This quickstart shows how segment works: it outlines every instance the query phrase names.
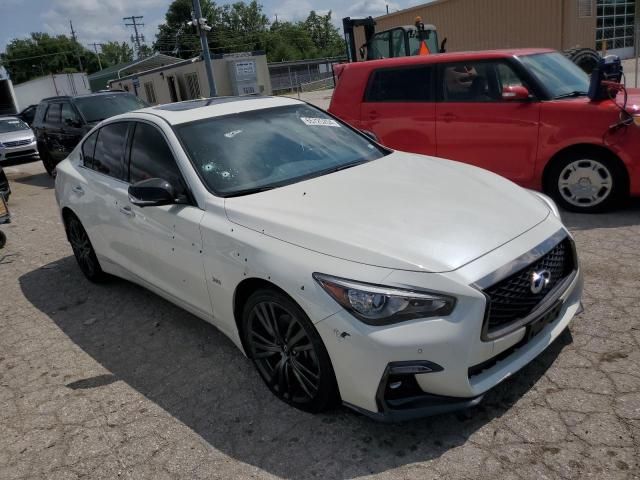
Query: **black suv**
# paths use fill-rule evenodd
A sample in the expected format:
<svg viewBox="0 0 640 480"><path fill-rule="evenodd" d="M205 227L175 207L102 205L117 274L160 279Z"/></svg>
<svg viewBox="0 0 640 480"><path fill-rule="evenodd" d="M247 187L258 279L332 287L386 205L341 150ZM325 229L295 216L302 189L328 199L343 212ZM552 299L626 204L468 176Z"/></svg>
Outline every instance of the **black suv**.
<svg viewBox="0 0 640 480"><path fill-rule="evenodd" d="M45 168L49 174L53 175L57 164L67 157L84 136L88 132L100 121L113 116L149 106L145 102L137 97L125 92L106 92L74 97L68 96L61 96L46 98L38 104L32 126L34 132L36 136L38 149Z"/></svg>

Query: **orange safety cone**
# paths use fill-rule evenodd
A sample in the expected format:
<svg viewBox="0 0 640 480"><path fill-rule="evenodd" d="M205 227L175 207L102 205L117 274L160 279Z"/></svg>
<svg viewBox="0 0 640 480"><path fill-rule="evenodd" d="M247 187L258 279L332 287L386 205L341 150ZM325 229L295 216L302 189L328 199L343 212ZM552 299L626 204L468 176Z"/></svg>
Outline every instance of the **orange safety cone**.
<svg viewBox="0 0 640 480"><path fill-rule="evenodd" d="M429 49L426 44L426 42L424 39L421 43L418 54L422 56L423 55L429 55L430 53Z"/></svg>

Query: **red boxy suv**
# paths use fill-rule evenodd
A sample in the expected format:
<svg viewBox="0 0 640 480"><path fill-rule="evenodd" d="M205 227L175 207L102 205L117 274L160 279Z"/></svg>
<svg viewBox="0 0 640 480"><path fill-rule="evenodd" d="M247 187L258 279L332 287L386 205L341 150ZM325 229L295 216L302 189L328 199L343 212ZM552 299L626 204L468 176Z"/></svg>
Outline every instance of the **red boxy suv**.
<svg viewBox="0 0 640 480"><path fill-rule="evenodd" d="M629 194L640 195L640 90L628 89L627 111L636 118L620 126L621 119L630 119L613 100L592 101L586 96L590 78L560 53L545 49L528 49L441 54L387 59L335 66L336 84L329 111L357 128L374 134L381 143L395 149L453 159L491 170L525 187L545 191L566 209L584 212L604 211ZM621 105L624 99L619 95L616 102Z"/></svg>

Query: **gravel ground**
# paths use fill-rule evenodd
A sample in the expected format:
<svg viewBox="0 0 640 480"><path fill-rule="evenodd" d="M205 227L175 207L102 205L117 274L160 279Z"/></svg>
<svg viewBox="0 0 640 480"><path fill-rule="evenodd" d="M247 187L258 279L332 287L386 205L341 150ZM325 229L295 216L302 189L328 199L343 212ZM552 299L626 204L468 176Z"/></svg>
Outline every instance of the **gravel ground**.
<svg viewBox="0 0 640 480"><path fill-rule="evenodd" d="M10 204L14 223L0 227L10 237L6 248L0 251L0 478L57 479L90 478L164 479L169 478L341 478L370 477L394 479L592 478L597 479L640 478L640 404L640 201L614 214L595 216L566 215L565 220L575 234L586 278L585 311L541 357L487 395L483 404L468 411L392 426L377 424L344 408L316 416L297 411L276 400L263 385L247 359L216 329L136 285L116 279L102 285L92 285L81 276L63 233L50 180L38 163L6 169L14 192Z"/></svg>

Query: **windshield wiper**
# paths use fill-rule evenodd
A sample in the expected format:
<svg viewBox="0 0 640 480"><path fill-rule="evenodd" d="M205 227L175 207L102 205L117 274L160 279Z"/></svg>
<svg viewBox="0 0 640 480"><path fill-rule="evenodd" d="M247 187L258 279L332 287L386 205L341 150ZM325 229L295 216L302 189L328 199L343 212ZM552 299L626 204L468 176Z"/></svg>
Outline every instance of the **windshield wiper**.
<svg viewBox="0 0 640 480"><path fill-rule="evenodd" d="M228 198L248 195L256 193L258 193L270 190L276 188L275 186L267 186L263 187L258 187L241 190L236 191L231 193L227 195L224 196Z"/></svg>
<svg viewBox="0 0 640 480"><path fill-rule="evenodd" d="M577 91L574 91L559 95L555 96L554 99L573 98L581 96L586 96L588 92L581 91L575 90Z"/></svg>
<svg viewBox="0 0 640 480"><path fill-rule="evenodd" d="M366 162L367 161L360 160L359 161L345 164L341 165L328 169L321 173L323 173L323 174L336 172L350 168L360 165Z"/></svg>

